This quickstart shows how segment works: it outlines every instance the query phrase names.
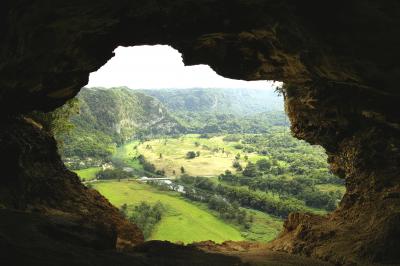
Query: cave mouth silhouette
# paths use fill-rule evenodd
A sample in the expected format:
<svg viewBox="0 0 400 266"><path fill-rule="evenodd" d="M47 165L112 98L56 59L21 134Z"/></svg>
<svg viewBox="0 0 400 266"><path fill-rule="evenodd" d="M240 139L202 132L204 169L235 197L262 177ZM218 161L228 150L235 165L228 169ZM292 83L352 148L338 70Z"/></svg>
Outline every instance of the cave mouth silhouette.
<svg viewBox="0 0 400 266"><path fill-rule="evenodd" d="M268 90L273 91L279 89L283 94L282 84L264 81L254 82L238 81L224 78L218 75L207 66L198 67L194 66L188 68L184 66L179 52L168 46L147 46L143 47L120 47L115 50L115 56L95 72L91 73L89 79L89 84L84 87L89 88L102 88L104 85L110 89L122 86L144 94L143 86L148 89L155 89L167 91L171 89L179 88L183 90L186 89L206 87L216 89L228 89L225 93L229 94L229 89L233 90L240 86L255 93L253 97L263 90ZM140 176L149 176L163 177L158 174L144 171L136 175ZM158 83L145 84L149 78L153 78ZM195 81L188 84L188 78L184 76L189 71L189 79L195 79ZM283 112L283 95L281 101L275 105L282 105L279 110ZM290 136L290 133L285 131L285 125L282 132L284 137ZM194 93L193 98L200 99L200 94ZM117 106L125 104L123 101L113 103ZM107 106L103 106L104 112L107 113ZM151 133L142 136L145 137L150 137ZM204 77L210 79L204 83ZM289 122L285 114L285 123ZM182 82L177 82L177 79L182 78ZM93 181L85 184L93 185ZM227 169L222 169L220 175ZM89 105L89 109L96 108ZM163 79L168 79L166 84ZM110 130L118 125L113 125ZM165 74L164 71L168 71L168 75ZM239 133L237 132L226 132L229 133ZM169 79L171 75L174 79ZM87 94L86 98L91 96ZM130 201L126 203L131 205ZM270 107L278 108L277 106ZM87 106L88 102L84 104Z"/></svg>
<svg viewBox="0 0 400 266"><path fill-rule="evenodd" d="M338 264L400 263L399 205L400 117L398 85L400 81L397 64L399 57L400 4L395 0L376 2L352 1L345 5L340 2L309 1L305 3L297 1L201 1L188 0L171 2L139 1L111 1L54 3L39 1L7 1L1 12L1 28L0 106L3 129L0 133L0 154L3 159L0 200L3 214L13 208L27 216L26 220L46 223L29 232L64 240L65 248L76 244L99 249L133 246L143 241L142 237L135 227L126 223L115 208L98 193L88 190L80 184L78 177L66 169L57 154L55 141L23 115L33 110L50 111L74 97L88 80L89 73L95 71L114 55L112 51L118 46L169 44L181 51L186 65L208 64L221 76L245 80L263 80L267 78L283 81L287 86L285 103L294 136L325 148L332 171L346 180L346 193L337 210L328 216L293 213L287 218L282 235L270 244L269 249L326 260ZM3 245L27 256L26 241L15 242L11 235ZM10 227L7 233L18 232ZM63 254L71 261L74 257ZM63 226L54 226L56 222Z"/></svg>

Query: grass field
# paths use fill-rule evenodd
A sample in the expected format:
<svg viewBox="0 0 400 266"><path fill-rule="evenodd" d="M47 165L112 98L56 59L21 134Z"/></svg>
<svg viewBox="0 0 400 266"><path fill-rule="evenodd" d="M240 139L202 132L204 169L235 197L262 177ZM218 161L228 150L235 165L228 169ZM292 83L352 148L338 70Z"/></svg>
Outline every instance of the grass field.
<svg viewBox="0 0 400 266"><path fill-rule="evenodd" d="M346 192L345 186L337 184L319 184L315 186L321 191L324 192L332 192L339 191L343 194Z"/></svg>
<svg viewBox="0 0 400 266"><path fill-rule="evenodd" d="M88 168L80 170L74 170L75 173L84 181L86 181L91 180L96 178L96 173L100 171L101 169L101 167L90 167L92 168Z"/></svg>
<svg viewBox="0 0 400 266"><path fill-rule="evenodd" d="M244 239L239 230L219 219L198 205L188 202L176 193L170 192L161 192L148 185L131 181L107 181L103 182L94 183L93 187L110 200L115 206L119 207L123 204L133 205L137 204L141 201L152 203L159 201L167 206L167 214L156 227L150 239L165 240L176 242L190 243L198 241L211 240L218 242L222 242L228 240L242 240Z"/></svg>
<svg viewBox="0 0 400 266"><path fill-rule="evenodd" d="M254 220L249 229L245 229L239 225L222 220L215 211L208 209L206 204L187 200L174 192L160 191L150 185L129 181L105 181L92 184L96 189L110 200L115 206L119 207L125 203L131 206L136 205L143 201L150 203L161 202L168 208L162 220L155 228L150 239L188 243L207 240L212 240L216 242L222 242L228 240L250 240L262 242L266 242L275 238L282 228L282 220L256 210L247 209L247 212L252 214ZM249 161L255 162L261 158L266 157L255 153L246 153L234 146L239 142L223 142L223 136L218 136L207 139L201 138L196 133L178 138L156 139L144 142L132 141L118 148L112 159L123 161L126 165L139 170L143 169L142 165L135 158L141 154L159 170L165 169L167 176L174 176L173 172L175 169L175 176L179 176L181 166L185 167L185 172L190 175L208 176L215 182L221 182L215 177L229 169L234 172L232 164L236 154L241 153L240 163L244 166L248 163L243 159L246 154ZM94 178L99 168L90 168L76 171L85 181ZM317 186L318 189L325 192L334 191L344 191L343 185L326 184ZM187 159L185 154L189 151L200 151L200 156L193 159ZM306 211L324 215L327 211L304 206ZM267 193L272 197L278 197L278 195ZM265 192L258 191L265 196Z"/></svg>
<svg viewBox="0 0 400 266"><path fill-rule="evenodd" d="M135 169L142 170L143 168L142 166L137 159L135 159L139 154L137 150L137 146L139 145L139 141L132 141L130 142L125 144L117 148L116 152L113 156L113 159L117 159L123 161L126 165L131 167Z"/></svg>
<svg viewBox="0 0 400 266"><path fill-rule="evenodd" d="M262 212L254 210L247 210L254 216L254 220L249 231L247 232L243 232L242 235L248 240L256 241L261 242L267 242L272 240L277 237L277 236L281 231L283 227L283 220L273 217L272 216Z"/></svg>
<svg viewBox="0 0 400 266"><path fill-rule="evenodd" d="M242 158L240 161L243 166L247 165L243 158L246 154L250 161L254 162L259 159L267 156L261 156L255 153L246 153L234 147L237 142L223 142L223 136L218 136L207 139L201 138L196 134L189 134L176 139L158 139L145 142L137 146L138 152L144 156L146 160L154 164L158 170L164 170L167 176L178 176L181 174L180 169L183 165L186 174L192 175L211 176L216 176L228 170L235 171L232 164L236 154L240 153ZM187 151L200 151L200 156L192 159L185 158ZM224 152L220 151L223 147ZM215 150L219 148L219 152ZM160 159L160 153L162 156Z"/></svg>

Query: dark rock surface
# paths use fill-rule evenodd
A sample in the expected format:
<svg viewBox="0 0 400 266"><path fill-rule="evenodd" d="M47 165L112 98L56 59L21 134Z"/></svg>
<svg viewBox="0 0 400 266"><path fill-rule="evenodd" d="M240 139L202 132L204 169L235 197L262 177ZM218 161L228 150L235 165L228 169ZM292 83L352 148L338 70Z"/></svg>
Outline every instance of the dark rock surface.
<svg viewBox="0 0 400 266"><path fill-rule="evenodd" d="M247 265L286 266L296 265L327 266L331 264L316 260L279 252L273 252L255 244L249 251L249 245L245 243L226 243L219 246L212 242L196 244L187 246L178 245L163 241L150 241L140 245L129 251L120 252L110 249L94 249L87 246L87 236L93 233L89 228L79 228L79 235L66 234L65 219L56 220L54 217L11 210L0 210L0 260L2 266L17 266L21 265L38 266L56 265L63 266L87 266L91 265L102 266L110 265L127 266L145 265L164 266L184 266L188 265L199 266L232 266ZM68 226L74 225L72 221Z"/></svg>
<svg viewBox="0 0 400 266"><path fill-rule="evenodd" d="M284 234L271 244L271 248L325 259L338 263L400 263L400 233L398 228L400 207L400 91L397 87L400 82L400 29L400 2L395 0L379 1L352 0L348 1L316 1L228 0L114 1L103 0L89 1L35 1L17 0L4 2L0 14L0 112L3 126L0 142L3 172L1 179L0 197L2 205L24 209L30 206L40 206L41 212L47 208L93 217L117 212L99 195L82 187L75 176L64 168L55 153L55 143L42 140L43 134L27 128L27 124L14 117L34 109L51 110L73 96L86 84L89 73L96 70L112 57L112 50L119 45L169 44L181 51L186 64L206 63L225 77L245 79L274 79L286 82L286 105L295 137L326 147L333 172L346 179L347 192L337 211L325 217L294 213L288 219ZM86 203L79 203L69 194L91 199L89 209L83 209Z"/></svg>
<svg viewBox="0 0 400 266"><path fill-rule="evenodd" d="M54 138L29 120L20 117L1 121L4 127L0 134L1 145L0 150L2 157L0 185L0 203L3 208L22 210L33 213L41 213L54 217L54 227L47 227L49 235L57 229L61 239L74 241L82 237L81 242L98 249L112 249L116 247L122 248L143 242L143 236L138 228L124 219L117 208L113 206L102 196L98 192L83 185L76 174L69 171L62 162L57 152Z"/></svg>

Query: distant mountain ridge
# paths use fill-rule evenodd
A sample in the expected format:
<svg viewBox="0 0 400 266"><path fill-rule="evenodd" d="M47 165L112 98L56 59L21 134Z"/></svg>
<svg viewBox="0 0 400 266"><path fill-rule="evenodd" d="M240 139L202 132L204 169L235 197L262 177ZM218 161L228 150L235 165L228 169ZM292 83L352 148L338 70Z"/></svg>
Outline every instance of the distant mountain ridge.
<svg viewBox="0 0 400 266"><path fill-rule="evenodd" d="M183 126L191 133L261 133L266 131L270 126L283 125L287 125L286 118L284 111L283 97L279 96L274 90L268 89L247 89L196 88L192 89L158 89L134 90L158 99Z"/></svg>
<svg viewBox="0 0 400 266"><path fill-rule="evenodd" d="M195 88L191 89L148 89L134 90L156 98L170 111L175 113L184 112L212 112L222 114L232 114L241 116L272 111L283 111L283 98L279 96L276 92L270 89L251 89L241 88L233 89L211 88Z"/></svg>

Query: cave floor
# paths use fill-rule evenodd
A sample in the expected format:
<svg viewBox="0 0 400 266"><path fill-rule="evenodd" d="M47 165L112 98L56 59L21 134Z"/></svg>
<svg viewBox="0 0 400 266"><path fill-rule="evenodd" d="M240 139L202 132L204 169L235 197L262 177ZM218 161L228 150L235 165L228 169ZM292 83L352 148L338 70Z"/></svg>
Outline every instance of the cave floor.
<svg viewBox="0 0 400 266"><path fill-rule="evenodd" d="M2 209L0 213L0 260L2 266L15 265L113 265L204 265L210 266L215 265L310 265L331 265L327 263L312 259L269 250L263 245L245 242L227 242L218 246L212 242L205 242L184 246L164 241L150 241L136 247L132 251L122 252L103 250L98 250L88 247L88 243L96 239L85 231L76 232L77 225L66 222L60 217L56 218L38 214Z"/></svg>

